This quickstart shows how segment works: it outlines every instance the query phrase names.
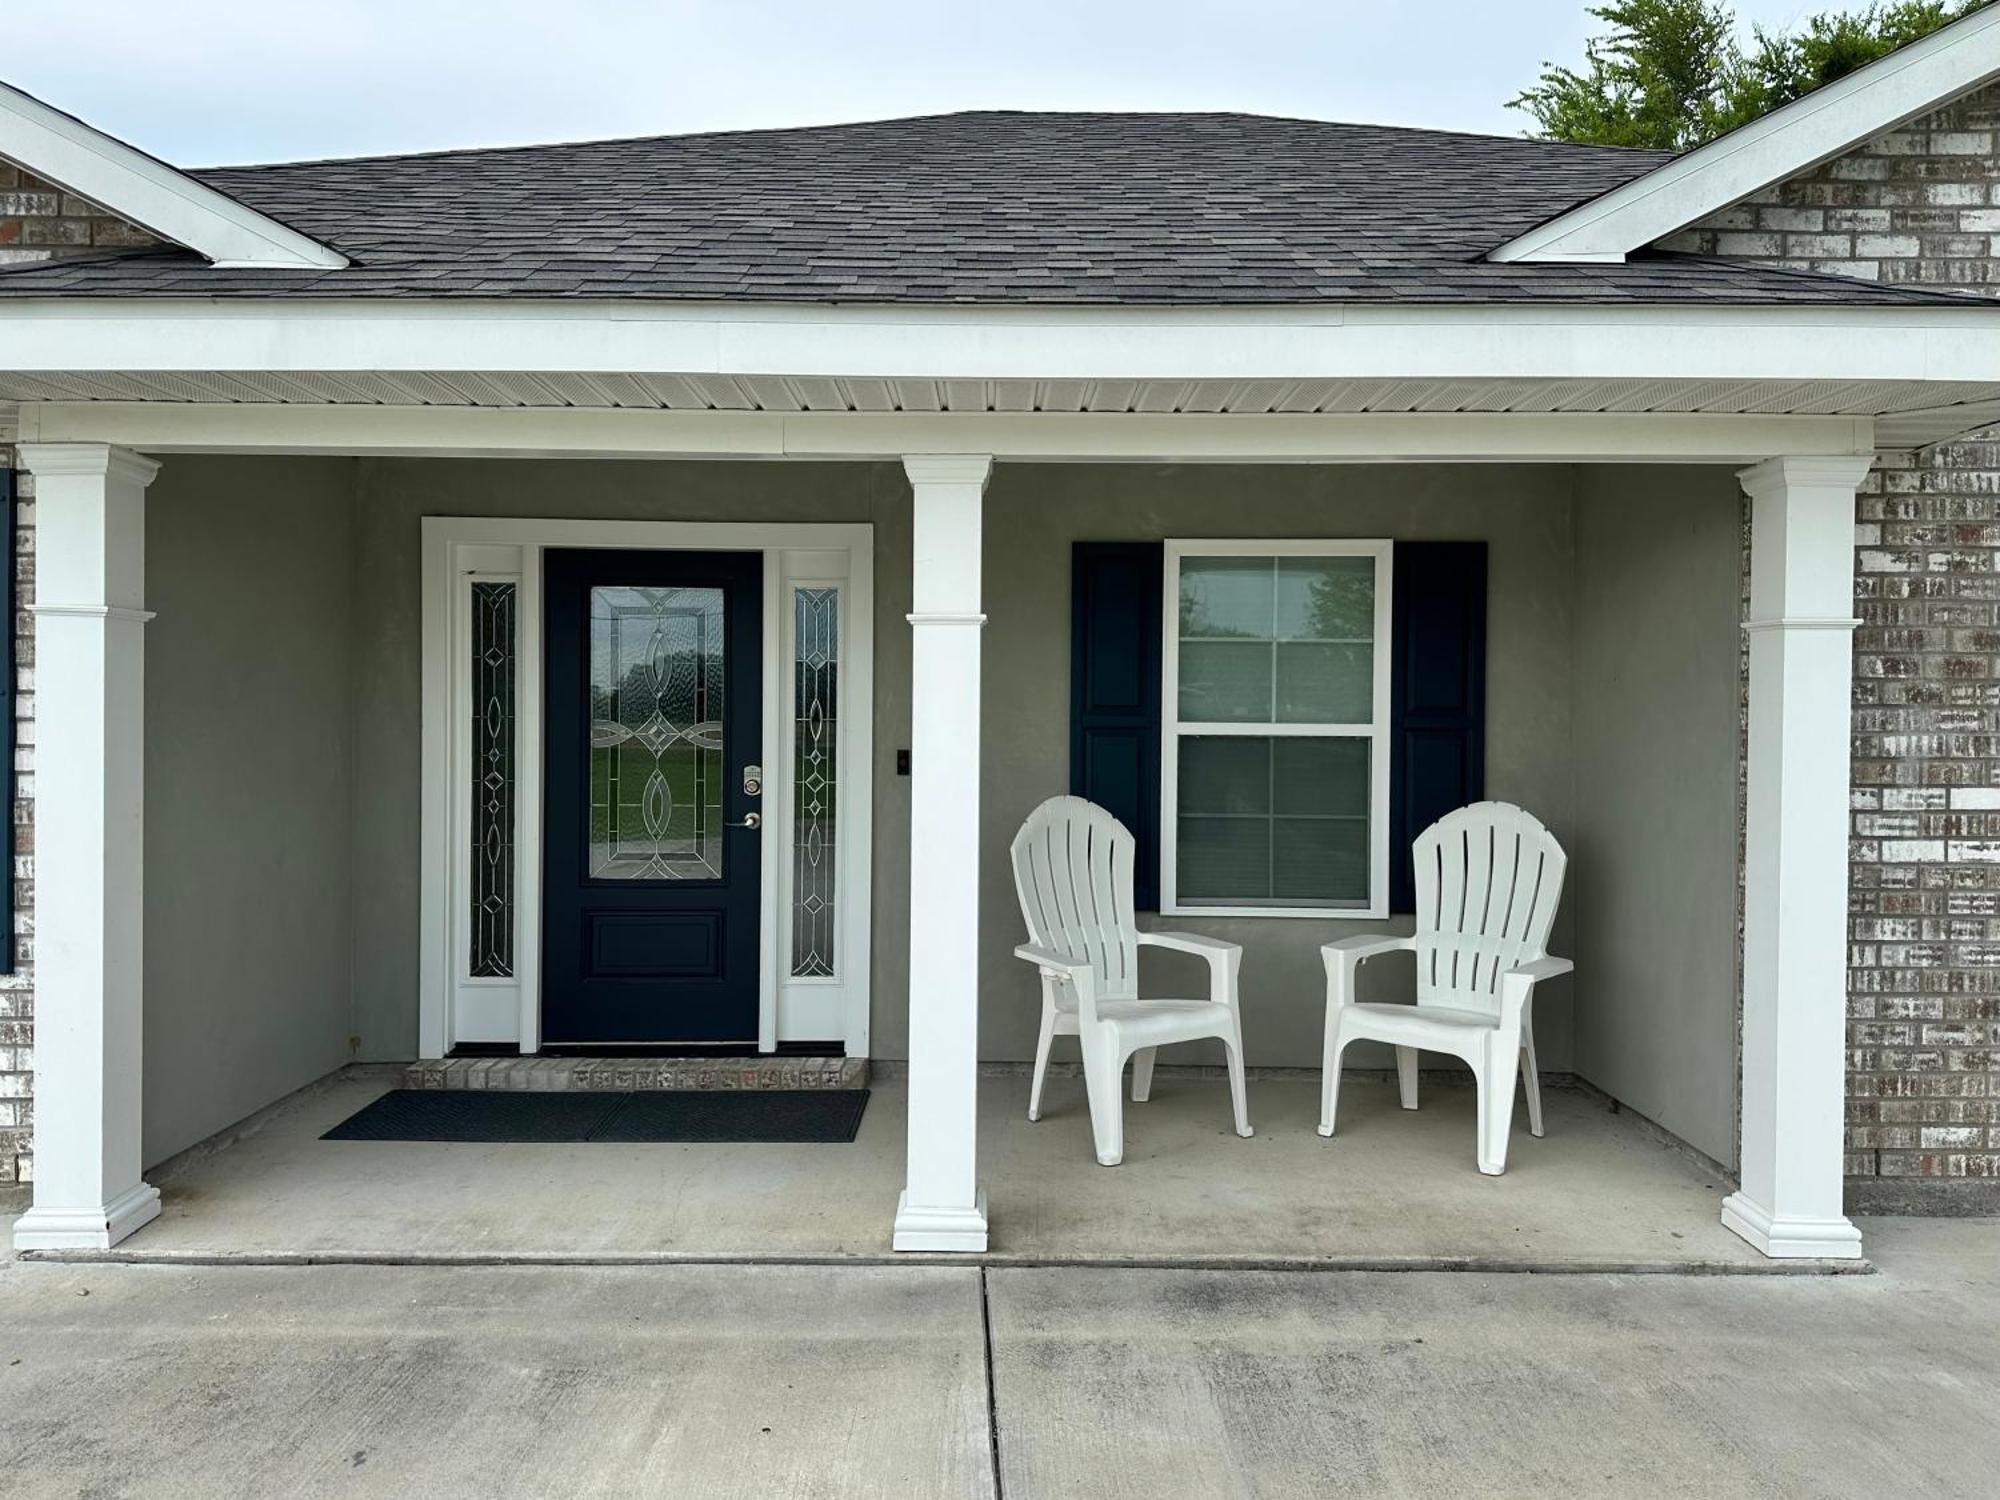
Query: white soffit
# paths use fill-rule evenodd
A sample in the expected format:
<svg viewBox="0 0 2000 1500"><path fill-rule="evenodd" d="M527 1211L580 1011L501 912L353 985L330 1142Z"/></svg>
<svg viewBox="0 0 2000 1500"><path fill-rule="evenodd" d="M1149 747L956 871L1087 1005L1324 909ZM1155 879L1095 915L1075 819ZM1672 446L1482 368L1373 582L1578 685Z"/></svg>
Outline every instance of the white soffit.
<svg viewBox="0 0 2000 1500"><path fill-rule="evenodd" d="M1645 379L1125 380L854 378L488 371L135 372L133 371L0 372L0 401L29 405L119 403L219 406L329 406L738 412L742 413L1204 415L1261 416L1391 413L1645 414L1881 417L1921 413L1933 418L2000 400L2000 377L1989 381L1801 380L1703 381Z"/></svg>
<svg viewBox="0 0 2000 1500"><path fill-rule="evenodd" d="M1525 233L1488 254L1496 262L1614 262L1760 190L1793 177L2000 77L2000 5L1989 6Z"/></svg>
<svg viewBox="0 0 2000 1500"><path fill-rule="evenodd" d="M186 174L6 84L0 82L0 156L168 240L189 247L220 266L339 269L349 264L345 256L201 183Z"/></svg>

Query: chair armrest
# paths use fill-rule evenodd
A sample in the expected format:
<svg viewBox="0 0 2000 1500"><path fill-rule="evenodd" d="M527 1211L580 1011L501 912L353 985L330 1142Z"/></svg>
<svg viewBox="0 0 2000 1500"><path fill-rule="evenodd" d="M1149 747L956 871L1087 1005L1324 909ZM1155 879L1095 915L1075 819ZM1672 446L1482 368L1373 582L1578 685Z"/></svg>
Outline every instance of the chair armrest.
<svg viewBox="0 0 2000 1500"><path fill-rule="evenodd" d="M1506 970L1501 977L1501 1026L1517 1026L1535 986L1539 981L1555 978L1573 971L1574 963L1566 958L1546 956Z"/></svg>
<svg viewBox="0 0 2000 1500"><path fill-rule="evenodd" d="M1136 935L1139 945L1152 945L1203 956L1241 952L1240 945L1225 940L1189 933L1166 931L1142 931Z"/></svg>
<svg viewBox="0 0 2000 1500"><path fill-rule="evenodd" d="M1196 955L1206 960L1210 971L1210 1001L1232 1007L1237 1004L1242 947L1234 942L1187 933L1166 931L1140 931L1137 935L1137 944L1155 946Z"/></svg>
<svg viewBox="0 0 2000 1500"><path fill-rule="evenodd" d="M1326 975L1329 1014L1353 1002L1356 974L1361 963L1370 957L1415 949L1414 937L1379 934L1364 934L1323 944L1321 950Z"/></svg>
<svg viewBox="0 0 2000 1500"><path fill-rule="evenodd" d="M1517 977L1531 985L1542 980L1552 979L1573 971L1575 965L1569 959L1551 956L1544 957L1510 969L1503 978L1511 980Z"/></svg>
<svg viewBox="0 0 2000 1500"><path fill-rule="evenodd" d="M1387 953L1414 949L1415 937L1378 934L1364 934L1323 944L1321 951L1330 964L1337 958L1351 959L1356 962Z"/></svg>
<svg viewBox="0 0 2000 1500"><path fill-rule="evenodd" d="M1031 963L1064 979L1072 979L1080 973L1089 974L1091 966L1088 961L1074 958L1044 947L1023 944L1013 950L1015 956Z"/></svg>
<svg viewBox="0 0 2000 1500"><path fill-rule="evenodd" d="M1096 1018L1096 973L1089 961L1071 957L1045 947L1023 944L1014 949L1015 956L1035 964L1043 977L1046 994L1053 994L1047 988L1050 984L1067 985L1076 1002L1078 1014L1085 1022L1094 1022Z"/></svg>

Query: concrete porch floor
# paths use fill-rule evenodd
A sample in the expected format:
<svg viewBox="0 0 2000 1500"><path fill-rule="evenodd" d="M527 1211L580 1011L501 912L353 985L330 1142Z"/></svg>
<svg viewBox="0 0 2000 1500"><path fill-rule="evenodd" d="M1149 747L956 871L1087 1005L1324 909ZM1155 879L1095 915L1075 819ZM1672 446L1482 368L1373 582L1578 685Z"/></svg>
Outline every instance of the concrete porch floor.
<svg viewBox="0 0 2000 1500"><path fill-rule="evenodd" d="M1765 1261L1717 1222L1724 1183L1638 1122L1582 1090L1548 1088L1546 1138L1516 1128L1506 1176L1485 1179L1474 1168L1472 1089L1427 1082L1420 1111L1400 1111L1391 1084L1355 1078L1343 1087L1340 1136L1317 1137L1317 1081L1252 1079L1253 1140L1234 1137L1221 1080L1161 1071L1150 1103L1127 1106L1127 1157L1115 1170L1094 1163L1080 1077L1051 1077L1040 1123L1025 1120L1025 1076L981 1079L981 1176L990 1200L993 1263L1668 1271L1798 1269ZM164 1194L163 1215L111 1254L132 1260L486 1262L490 1261L851 1260L889 1257L890 1216L902 1181L905 1094L900 1083L878 1083L855 1142L847 1145L491 1145L320 1141L320 1134L392 1085L381 1070L354 1070L306 1090L151 1175Z"/></svg>

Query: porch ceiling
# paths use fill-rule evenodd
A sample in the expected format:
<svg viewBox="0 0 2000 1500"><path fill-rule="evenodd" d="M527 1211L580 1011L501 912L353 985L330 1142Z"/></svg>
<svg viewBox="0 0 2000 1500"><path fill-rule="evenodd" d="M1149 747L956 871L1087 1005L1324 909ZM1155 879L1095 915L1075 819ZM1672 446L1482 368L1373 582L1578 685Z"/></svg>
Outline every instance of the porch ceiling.
<svg viewBox="0 0 2000 1500"><path fill-rule="evenodd" d="M1031 413L1273 415L1398 413L1683 414L1875 417L1882 447L1921 446L2000 419L2000 382L1903 380L1557 379L958 379L647 373L475 371L114 371L0 372L0 403L138 402L172 404L640 410L800 413Z"/></svg>

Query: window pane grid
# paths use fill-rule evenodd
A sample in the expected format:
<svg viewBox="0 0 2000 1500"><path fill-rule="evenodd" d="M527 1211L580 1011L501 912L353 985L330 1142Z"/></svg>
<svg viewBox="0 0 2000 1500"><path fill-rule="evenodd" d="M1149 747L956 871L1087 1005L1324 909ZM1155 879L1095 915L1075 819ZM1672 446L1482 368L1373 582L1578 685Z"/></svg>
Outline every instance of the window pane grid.
<svg viewBox="0 0 2000 1500"><path fill-rule="evenodd" d="M1169 710L1176 773L1166 793L1175 834L1174 903L1188 907L1365 910L1375 898L1374 833L1387 808L1375 807L1379 699L1378 576L1383 549L1205 553L1192 544L1176 555L1170 584L1178 615L1170 624L1176 684Z"/></svg>

